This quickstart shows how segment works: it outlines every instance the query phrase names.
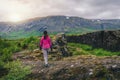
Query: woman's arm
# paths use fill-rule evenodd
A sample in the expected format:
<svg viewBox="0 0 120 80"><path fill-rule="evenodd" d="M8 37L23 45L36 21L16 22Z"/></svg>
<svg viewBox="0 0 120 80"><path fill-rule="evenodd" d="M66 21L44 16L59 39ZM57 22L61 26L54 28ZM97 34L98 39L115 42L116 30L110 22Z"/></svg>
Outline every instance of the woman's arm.
<svg viewBox="0 0 120 80"><path fill-rule="evenodd" d="M42 49L43 41L43 36L40 40L39 47L41 49Z"/></svg>

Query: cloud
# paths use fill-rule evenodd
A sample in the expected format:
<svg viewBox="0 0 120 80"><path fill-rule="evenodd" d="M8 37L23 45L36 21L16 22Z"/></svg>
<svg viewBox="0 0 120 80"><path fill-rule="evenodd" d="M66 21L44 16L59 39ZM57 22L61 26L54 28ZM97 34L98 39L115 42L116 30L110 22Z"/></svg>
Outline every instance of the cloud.
<svg viewBox="0 0 120 80"><path fill-rule="evenodd" d="M21 15L23 19L27 19L29 18L45 16L52 15L62 15L77 16L87 18L104 18L108 19L113 18L111 19L116 18L120 18L120 8L119 10L120 6L120 1L118 0L113 1L115 0L0 0L0 20L3 21L9 20L8 17L14 14L16 14Z"/></svg>

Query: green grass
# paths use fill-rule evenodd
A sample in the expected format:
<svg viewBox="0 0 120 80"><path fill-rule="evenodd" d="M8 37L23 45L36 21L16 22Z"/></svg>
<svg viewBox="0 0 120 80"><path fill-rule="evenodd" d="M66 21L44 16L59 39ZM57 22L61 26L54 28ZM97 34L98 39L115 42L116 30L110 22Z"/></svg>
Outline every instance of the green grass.
<svg viewBox="0 0 120 80"><path fill-rule="evenodd" d="M0 76L0 80L24 80L22 79L26 77L25 76L29 74L30 68L26 67L28 66L24 67L23 65L23 68L21 63L18 62L20 61L12 61L12 55L17 52L21 51L26 48L31 50L32 49L36 48L37 46L38 39L35 37L36 38L31 37L29 38L18 40L11 40L1 39L0 37L0 70L5 69L9 71L4 73L8 75L6 75L2 77L3 76Z"/></svg>
<svg viewBox="0 0 120 80"><path fill-rule="evenodd" d="M1 35L0 36L1 36L6 39L15 39L28 38L32 36L42 36L42 32L36 31L37 30L28 31L21 30L17 31L13 31L8 33L0 33ZM66 35L71 35L84 34L86 33L96 31L94 29L84 28L80 28L76 27L74 28L67 28L64 30L62 31L65 31ZM55 35L59 33L57 32L51 32L48 34L53 35Z"/></svg>
<svg viewBox="0 0 120 80"><path fill-rule="evenodd" d="M0 80L26 80L25 77L26 79L27 75L31 73L31 67L27 66L23 66L22 63L23 62L18 61L14 61L12 62L7 62L9 63L5 64L5 68L10 69L8 74L7 75L2 77L1 79L0 77Z"/></svg>
<svg viewBox="0 0 120 80"><path fill-rule="evenodd" d="M17 31L11 32L4 37L6 39L15 39L28 38L32 36L41 36L43 34L36 31L32 30L34 31L29 32L21 30L19 31L15 32Z"/></svg>
<svg viewBox="0 0 120 80"><path fill-rule="evenodd" d="M18 62L20 61L14 62L11 61L11 56L15 53L19 51L21 51L25 49L29 50L33 50L37 48L38 48L39 42L39 37L28 37L30 38L25 38L16 40L12 40L0 39L0 69L5 68L8 70L9 70L8 75L5 76L7 77L4 77L6 80L10 78L13 78L11 79L16 80L16 76L15 78L14 76L14 72L11 71L16 71L17 69L17 73L15 75L18 75L18 78L21 79L25 77L25 76L31 72L27 71L30 69L25 67L19 69L19 65L21 66L22 64ZM99 48L94 48L90 46L84 44L74 43L68 43L68 48L70 52L72 52L74 56L81 55L89 55L104 56L120 56L120 52L112 52ZM53 37L55 36L51 35L49 36Z"/></svg>
<svg viewBox="0 0 120 80"><path fill-rule="evenodd" d="M90 46L84 44L74 43L68 43L69 50L74 54L72 55L90 55L103 56L112 56L117 55L115 56L120 56L120 52L112 52L105 50L101 48L93 48Z"/></svg>
<svg viewBox="0 0 120 80"><path fill-rule="evenodd" d="M72 35L83 34L95 31L95 30L87 28L71 28L73 29L70 28L66 34L68 35Z"/></svg>

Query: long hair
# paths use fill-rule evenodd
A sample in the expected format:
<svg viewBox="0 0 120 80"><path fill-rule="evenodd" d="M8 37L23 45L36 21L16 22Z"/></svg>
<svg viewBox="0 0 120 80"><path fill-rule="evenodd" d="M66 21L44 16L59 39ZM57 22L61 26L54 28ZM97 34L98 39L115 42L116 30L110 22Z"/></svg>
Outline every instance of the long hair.
<svg viewBox="0 0 120 80"><path fill-rule="evenodd" d="M44 39L46 39L48 35L46 30L45 32L44 30L43 35L44 33Z"/></svg>

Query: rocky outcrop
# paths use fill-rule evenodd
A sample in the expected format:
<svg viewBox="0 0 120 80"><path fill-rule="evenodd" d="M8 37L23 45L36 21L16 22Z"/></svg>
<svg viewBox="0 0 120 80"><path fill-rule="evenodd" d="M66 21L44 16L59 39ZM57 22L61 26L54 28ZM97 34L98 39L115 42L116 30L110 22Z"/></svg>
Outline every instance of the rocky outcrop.
<svg viewBox="0 0 120 80"><path fill-rule="evenodd" d="M120 51L120 30L116 30L118 31L101 31L90 33L88 33L83 35L75 36L77 35L73 36L67 36L67 41L70 42L78 43L87 44L92 46L96 48L101 48L111 51Z"/></svg>
<svg viewBox="0 0 120 80"><path fill-rule="evenodd" d="M30 61L32 62L25 61L24 64L26 65L30 65L28 66L34 65L33 69L32 67L32 72L29 76L28 74L28 79L25 80L119 80L120 78L120 65L119 60L120 62L120 57L107 57L101 58L93 56L80 56L73 58L73 57L65 59L61 61L55 61L49 62L50 64L48 68L47 66L47 68L43 66L44 64L43 62L39 61Z"/></svg>

